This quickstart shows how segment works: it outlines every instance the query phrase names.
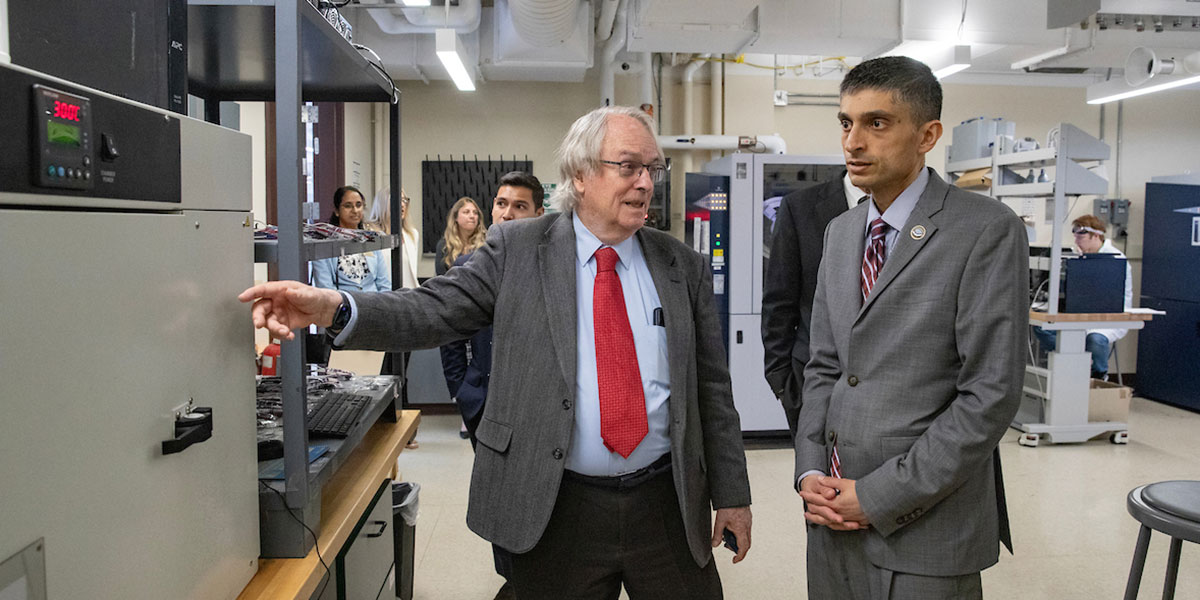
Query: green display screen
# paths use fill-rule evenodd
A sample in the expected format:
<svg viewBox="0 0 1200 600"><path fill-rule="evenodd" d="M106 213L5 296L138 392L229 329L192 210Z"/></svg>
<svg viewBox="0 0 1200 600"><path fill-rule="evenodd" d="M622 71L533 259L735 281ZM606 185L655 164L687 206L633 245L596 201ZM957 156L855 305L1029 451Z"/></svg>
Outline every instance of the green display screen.
<svg viewBox="0 0 1200 600"><path fill-rule="evenodd" d="M77 147L81 145L81 132L79 127L47 120L47 128L48 140L52 143L73 146Z"/></svg>

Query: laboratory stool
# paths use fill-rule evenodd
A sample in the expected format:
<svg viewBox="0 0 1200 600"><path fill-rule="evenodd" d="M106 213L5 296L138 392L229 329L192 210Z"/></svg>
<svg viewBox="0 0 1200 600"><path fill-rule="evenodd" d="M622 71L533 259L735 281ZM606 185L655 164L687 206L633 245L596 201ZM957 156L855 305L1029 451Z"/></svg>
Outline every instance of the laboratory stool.
<svg viewBox="0 0 1200 600"><path fill-rule="evenodd" d="M1125 600L1136 600L1149 544L1152 529L1169 535L1171 539L1162 599L1173 599L1178 571L1182 540L1200 544L1200 481L1166 481L1137 487L1127 495L1127 510L1141 525L1124 596Z"/></svg>

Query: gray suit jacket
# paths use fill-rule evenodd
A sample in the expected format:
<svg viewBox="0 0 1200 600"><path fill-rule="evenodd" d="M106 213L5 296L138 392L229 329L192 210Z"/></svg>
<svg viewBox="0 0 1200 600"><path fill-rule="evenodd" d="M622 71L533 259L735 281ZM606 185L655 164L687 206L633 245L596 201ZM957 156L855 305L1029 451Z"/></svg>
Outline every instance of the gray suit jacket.
<svg viewBox="0 0 1200 600"><path fill-rule="evenodd" d="M868 208L865 203L836 218L828 228L813 309L811 359L805 370L804 400L796 443L796 475L812 469L826 471L835 435L844 477L857 480L857 496L871 523L864 549L874 565L901 572L948 577L980 571L998 561L999 540L1008 533L996 445L1015 415L1020 399L1028 318L1027 239L1019 217L998 201L949 186L930 169L930 180L888 258L866 303L861 301L860 276Z"/></svg>
<svg viewBox="0 0 1200 600"><path fill-rule="evenodd" d="M576 385L576 243L570 212L502 224L489 229L488 242L464 265L413 290L354 295L359 319L345 346L403 351L438 346L493 324L493 365L488 396L480 426L467 517L469 527L484 538L516 553L529 551L541 537L554 506L573 429ZM709 272L702 257L665 233L644 228L636 234L661 301L666 325L670 368L670 442L675 486L692 556L701 567L710 560L711 509L750 505L750 494L738 414L733 405L727 365Z"/></svg>

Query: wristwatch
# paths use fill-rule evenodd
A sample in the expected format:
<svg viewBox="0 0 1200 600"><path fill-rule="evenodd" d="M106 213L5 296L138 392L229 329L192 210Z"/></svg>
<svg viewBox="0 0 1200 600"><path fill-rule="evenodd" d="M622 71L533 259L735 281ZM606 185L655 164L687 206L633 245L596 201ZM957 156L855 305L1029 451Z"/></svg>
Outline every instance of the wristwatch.
<svg viewBox="0 0 1200 600"><path fill-rule="evenodd" d="M349 323L351 315L350 303L344 292L339 292L342 296L342 301L334 315L331 325L326 328L327 333L332 337L336 337Z"/></svg>

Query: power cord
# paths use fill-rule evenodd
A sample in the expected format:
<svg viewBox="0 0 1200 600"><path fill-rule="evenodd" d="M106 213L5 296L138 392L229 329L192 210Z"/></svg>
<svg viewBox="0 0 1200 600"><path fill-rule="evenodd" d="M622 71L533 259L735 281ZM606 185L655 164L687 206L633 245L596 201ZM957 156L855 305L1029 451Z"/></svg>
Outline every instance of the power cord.
<svg viewBox="0 0 1200 600"><path fill-rule="evenodd" d="M303 527L314 538L314 547L321 565L325 568L325 580L319 592L314 597L319 598L323 595L332 576L330 567L325 561L320 553L318 536L303 520L299 518L287 504L286 498L282 493L270 486L260 479L259 481L260 485L276 494L280 498L287 513Z"/></svg>
<svg viewBox="0 0 1200 600"><path fill-rule="evenodd" d="M388 81L391 88L391 103L394 104L398 103L398 98L397 89L395 85L394 80L386 70L384 66L382 58L372 49L362 44L352 42L352 46L359 51L366 52L375 58L375 62L367 58L367 62L383 76Z"/></svg>

